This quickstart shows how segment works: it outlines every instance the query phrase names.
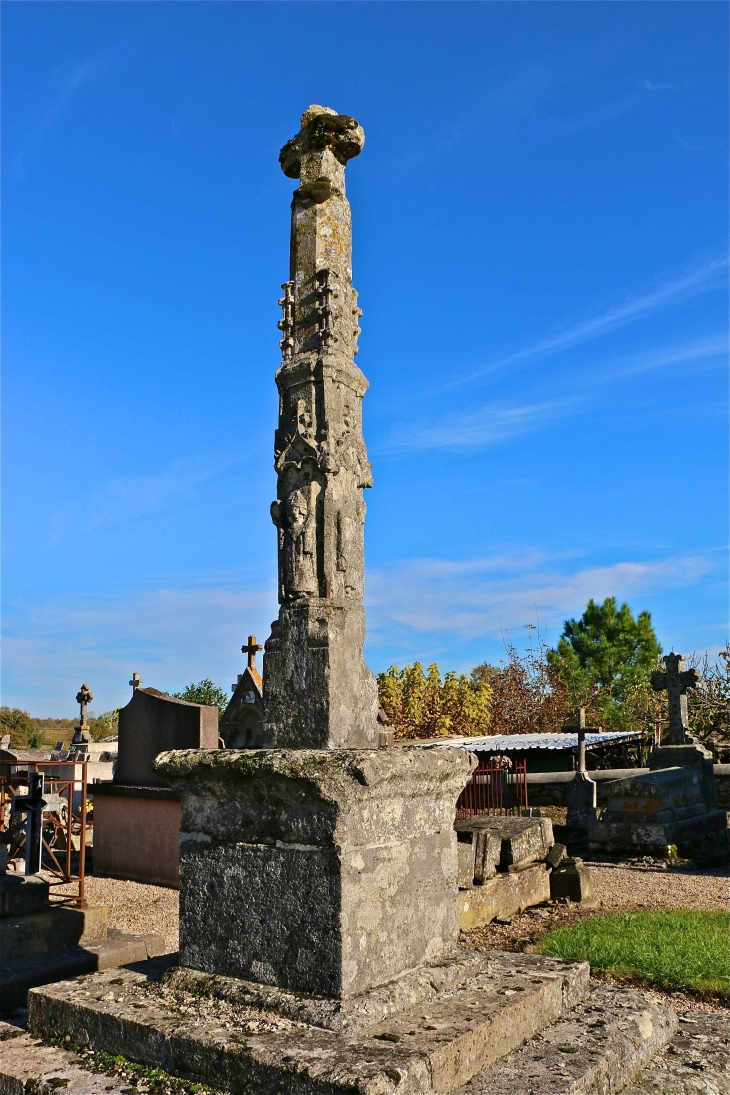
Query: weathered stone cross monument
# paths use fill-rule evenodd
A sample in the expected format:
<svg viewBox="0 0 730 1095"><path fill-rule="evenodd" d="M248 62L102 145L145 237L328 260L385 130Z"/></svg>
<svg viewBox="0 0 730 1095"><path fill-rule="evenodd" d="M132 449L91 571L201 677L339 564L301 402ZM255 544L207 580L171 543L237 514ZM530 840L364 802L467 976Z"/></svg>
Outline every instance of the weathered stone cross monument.
<svg viewBox="0 0 730 1095"><path fill-rule="evenodd" d="M248 1095L322 1095L447 1095L580 1002L588 988L588 967L531 955L511 956L456 946L459 928L455 804L477 759L462 749L380 748L376 684L363 659L363 491L372 481L361 429L361 402L368 383L354 363L359 311L352 286L350 209L345 194L345 164L363 149L364 132L351 117L314 105L303 114L299 133L280 153L283 172L299 182L293 198L290 279L284 284L278 426L275 437L277 496L271 509L278 536L280 610L264 652L265 748L176 750L159 755L154 768L180 794L180 963L152 985L144 972L131 972L118 999L99 973L88 988L72 984L33 994L28 1023L45 1032L159 1064ZM256 644L252 637L245 651L253 662Z"/></svg>
<svg viewBox="0 0 730 1095"><path fill-rule="evenodd" d="M688 690L696 688L702 679L696 668L686 669L683 655L672 652L662 659L666 667L664 672L658 670L652 674L651 683L654 691L666 691L668 695L669 717L669 727L662 744L667 745L681 745L685 743L689 729L687 695Z"/></svg>
<svg viewBox="0 0 730 1095"><path fill-rule="evenodd" d="M286 176L300 180L292 201L289 281L284 285L281 351L284 359L276 377L280 400L274 448L278 487L271 514L278 531L279 590L280 612L264 651L265 746L329 748L377 746L377 686L361 655L366 630L362 601L364 585L364 490L373 484L362 434L361 402L368 385L356 363L359 310L352 282L351 214L345 191L345 164L364 147L364 131L351 117L315 105L304 113L298 135L283 147L279 160Z"/></svg>

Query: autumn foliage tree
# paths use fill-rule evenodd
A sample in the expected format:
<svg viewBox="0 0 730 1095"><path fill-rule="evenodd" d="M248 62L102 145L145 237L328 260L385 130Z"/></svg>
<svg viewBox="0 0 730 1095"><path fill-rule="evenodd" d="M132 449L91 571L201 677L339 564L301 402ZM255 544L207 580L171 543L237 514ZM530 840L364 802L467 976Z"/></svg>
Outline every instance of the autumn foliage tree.
<svg viewBox="0 0 730 1095"><path fill-rule="evenodd" d="M455 736L482 735L488 732L490 714L491 686L488 680L447 671L442 677L438 666L433 662L425 673L421 663L417 662L401 669L396 665L377 675L380 703L394 727L396 738L415 739Z"/></svg>

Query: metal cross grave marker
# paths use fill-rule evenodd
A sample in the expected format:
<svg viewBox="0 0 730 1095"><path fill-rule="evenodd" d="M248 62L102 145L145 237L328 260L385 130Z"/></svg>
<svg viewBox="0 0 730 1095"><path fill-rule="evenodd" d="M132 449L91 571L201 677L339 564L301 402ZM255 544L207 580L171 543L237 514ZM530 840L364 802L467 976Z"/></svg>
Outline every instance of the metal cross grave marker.
<svg viewBox="0 0 730 1095"><path fill-rule="evenodd" d="M28 771L28 794L24 796L15 796L12 800L12 813L26 813L25 833L26 837L26 854L25 871L26 875L36 874L40 871L42 848L42 824L43 808L47 805L43 795L44 776L36 771Z"/></svg>

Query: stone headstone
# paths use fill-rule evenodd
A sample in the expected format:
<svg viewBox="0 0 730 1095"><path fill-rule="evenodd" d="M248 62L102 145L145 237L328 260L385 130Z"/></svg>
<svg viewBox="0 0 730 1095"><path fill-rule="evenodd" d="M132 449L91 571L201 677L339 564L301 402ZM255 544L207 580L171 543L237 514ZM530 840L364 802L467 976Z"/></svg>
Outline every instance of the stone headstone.
<svg viewBox="0 0 730 1095"><path fill-rule="evenodd" d="M117 764L114 783L130 786L153 787L168 785L153 768L153 762L160 753L172 749L216 749L218 742L218 708L180 700L151 688L136 687L130 701L119 713Z"/></svg>

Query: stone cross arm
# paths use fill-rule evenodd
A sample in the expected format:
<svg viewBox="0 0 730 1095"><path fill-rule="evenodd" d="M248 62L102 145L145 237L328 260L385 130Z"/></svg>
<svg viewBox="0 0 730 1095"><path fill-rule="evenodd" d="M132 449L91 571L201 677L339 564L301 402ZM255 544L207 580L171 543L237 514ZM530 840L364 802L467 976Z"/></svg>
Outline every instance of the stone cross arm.
<svg viewBox="0 0 730 1095"><path fill-rule="evenodd" d="M330 150L338 162L344 166L347 161L360 153L364 144L364 130L351 116L337 113L330 108L314 105L309 107L301 117L301 128L298 134L282 148L279 158L283 173L290 178L301 178L303 162L307 157Z"/></svg>
<svg viewBox="0 0 730 1095"><path fill-rule="evenodd" d="M257 645L256 636L250 635L248 637L248 643L241 648L243 653L247 654L247 663L249 668L256 669L256 653L264 648L258 644Z"/></svg>
<svg viewBox="0 0 730 1095"><path fill-rule="evenodd" d="M695 667L690 669L677 672L677 680L680 693L684 694L689 690L697 687L700 683L702 679L699 672ZM668 689L668 675L667 671L654 671L651 676L650 681L652 688L656 691L663 691Z"/></svg>

